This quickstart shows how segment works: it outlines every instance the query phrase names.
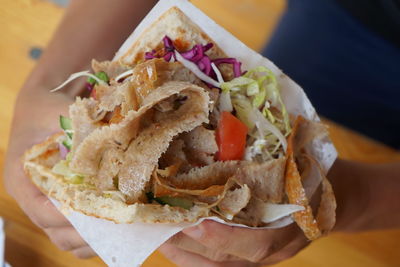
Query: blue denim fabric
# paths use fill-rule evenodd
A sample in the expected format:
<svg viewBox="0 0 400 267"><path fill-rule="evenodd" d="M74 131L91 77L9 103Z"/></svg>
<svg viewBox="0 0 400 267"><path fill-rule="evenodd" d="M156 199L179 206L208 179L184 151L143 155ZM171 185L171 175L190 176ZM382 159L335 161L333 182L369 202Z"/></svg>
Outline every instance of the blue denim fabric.
<svg viewBox="0 0 400 267"><path fill-rule="evenodd" d="M400 49L369 30L332 0L289 0L287 9L278 25L276 31L262 53L270 59L294 80L303 87L319 114L382 142L395 148L400 148Z"/></svg>

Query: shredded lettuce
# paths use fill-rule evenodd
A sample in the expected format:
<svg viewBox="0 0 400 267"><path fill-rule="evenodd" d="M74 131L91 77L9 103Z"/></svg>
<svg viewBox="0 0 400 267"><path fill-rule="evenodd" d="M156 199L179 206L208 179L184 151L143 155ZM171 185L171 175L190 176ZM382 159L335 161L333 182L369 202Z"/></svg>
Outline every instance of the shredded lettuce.
<svg viewBox="0 0 400 267"><path fill-rule="evenodd" d="M233 111L233 108L231 100L230 93L228 92L221 92L219 100L219 108L220 112L226 111L231 112Z"/></svg>
<svg viewBox="0 0 400 267"><path fill-rule="evenodd" d="M232 98L232 103L234 108L236 112L236 115L240 121L242 121L248 128L250 132L253 128L254 128L255 124L254 120L251 117L251 113L253 112L253 108L251 104L247 98L241 95L236 96L238 97Z"/></svg>
<svg viewBox="0 0 400 267"><path fill-rule="evenodd" d="M247 88L247 86L254 82L254 80L243 76L235 78L229 82L222 83L221 85L221 89L224 91L239 92Z"/></svg>
<svg viewBox="0 0 400 267"><path fill-rule="evenodd" d="M254 96L259 94L260 90L260 88L257 82L258 81L255 81L251 83L247 86L246 94L249 96Z"/></svg>
<svg viewBox="0 0 400 267"><path fill-rule="evenodd" d="M94 76L106 83L110 82L109 81L109 78L107 74L103 71L101 71L96 73L95 72ZM92 85L97 84L98 84L98 80L93 78L92 76L89 76L87 80L88 83Z"/></svg>
<svg viewBox="0 0 400 267"><path fill-rule="evenodd" d="M282 100L277 81L275 74L270 70L266 67L260 66L249 71L243 76L253 79L257 79L260 86L265 89L265 95L266 99L270 102L271 106L279 107L280 111L281 111L284 122L285 127L285 131L287 134L291 131L290 124L289 116L287 112L286 108ZM269 118L273 117L272 113L269 112L268 116Z"/></svg>
<svg viewBox="0 0 400 267"><path fill-rule="evenodd" d="M84 176L79 174L74 173L70 170L69 165L69 160L62 160L53 166L52 171L52 172L60 175L64 177L69 183L74 184L83 184L84 180Z"/></svg>
<svg viewBox="0 0 400 267"><path fill-rule="evenodd" d="M211 66L215 73L217 77L217 79L219 83L223 83L224 81L224 80L221 73L218 68L214 63L211 63Z"/></svg>
<svg viewBox="0 0 400 267"><path fill-rule="evenodd" d="M78 73L71 74L69 78L60 85L57 87L49 91L51 92L55 92L61 89L67 84L72 81L80 77L87 76L85 77L90 77L100 84L107 84L102 80L98 78L98 77L93 74L91 74L87 69L86 71L76 72Z"/></svg>
<svg viewBox="0 0 400 267"><path fill-rule="evenodd" d="M221 83L222 94L220 99L223 103L227 103L225 95L229 93L232 105L236 113L235 115L249 128L248 146L246 150L246 159L251 160L258 156L264 160L276 157L282 152L286 151L287 143L285 136L291 132L290 125L289 116L281 97L276 77L272 71L265 67L261 66L250 70L247 73L228 82Z"/></svg>
<svg viewBox="0 0 400 267"><path fill-rule="evenodd" d="M250 146L246 147L245 154L245 159L247 160L251 160L257 156L257 155L261 155L263 152L264 147L266 146L267 142L265 139L258 139Z"/></svg>
<svg viewBox="0 0 400 267"><path fill-rule="evenodd" d="M69 163L72 159L72 153L68 153L66 156L66 159Z"/></svg>

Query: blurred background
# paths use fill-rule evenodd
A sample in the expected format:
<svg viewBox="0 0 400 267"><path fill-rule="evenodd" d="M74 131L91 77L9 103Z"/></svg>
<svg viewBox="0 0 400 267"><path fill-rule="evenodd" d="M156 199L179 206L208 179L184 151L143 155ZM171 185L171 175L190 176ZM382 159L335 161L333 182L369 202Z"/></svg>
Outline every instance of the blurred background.
<svg viewBox="0 0 400 267"><path fill-rule="evenodd" d="M19 89L34 66L37 58L41 55L62 17L67 0L1 0L0 11L0 23L2 31L0 38L0 169L2 170L8 139L8 134L12 116L13 104ZM288 266L383 266L400 266L400 258L398 254L400 250L400 231L385 231L350 235L336 234L316 241L294 258L277 265L281 267ZM5 219L6 241L5 259L14 266L56 267L61 266L104 266L100 259L78 260L68 253L60 251L48 240L45 234L31 223L5 191L3 185L0 185L0 216ZM192 0L194 4L253 49L260 51L271 34L285 7L285 0ZM342 157L367 162L383 162L395 159L400 159L400 155L396 152L331 122L327 122L331 127L332 138ZM156 252L145 262L144 266L173 266L160 253Z"/></svg>

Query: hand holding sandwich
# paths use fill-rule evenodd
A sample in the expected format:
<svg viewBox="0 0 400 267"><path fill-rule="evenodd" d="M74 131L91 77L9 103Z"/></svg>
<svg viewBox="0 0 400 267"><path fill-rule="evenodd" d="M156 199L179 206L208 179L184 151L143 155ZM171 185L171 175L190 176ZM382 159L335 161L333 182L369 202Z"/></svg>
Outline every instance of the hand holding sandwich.
<svg viewBox="0 0 400 267"><path fill-rule="evenodd" d="M130 32L133 25L137 24L153 5L155 1L139 1L119 0L117 4L110 6L108 0L96 1L96 8L93 8L93 3L89 1L71 1L64 18L48 47L20 92L16 104L6 159L4 175L4 181L7 191L18 203L23 210L37 226L44 230L54 244L62 250L72 251L77 257L84 258L94 256L94 253L67 220L25 175L19 163L25 150L49 135L59 131L58 125L54 123L58 118L59 114L65 114L68 110L68 106L73 102L74 98L82 89L82 84L77 84L67 90L63 94L49 95L48 90L61 82L68 75L78 69L86 68L92 58L110 58ZM108 27L114 28L111 32ZM57 71L53 70L57 65ZM99 42L103 43L99 46Z"/></svg>
<svg viewBox="0 0 400 267"><path fill-rule="evenodd" d="M51 122L54 118L54 114L58 114L65 111L68 105L72 99L64 94L47 97L47 91L41 88L35 88L35 90L22 90L17 100L15 110L14 119L6 162L6 166L4 175L5 179L5 185L9 193L15 198L22 209L37 226L44 230L49 237L60 249L71 251L78 257L85 257L92 255L91 250L64 216L57 209L50 201L25 175L20 165L15 163L19 161L26 148L30 146L47 135L57 131L57 127Z"/></svg>
<svg viewBox="0 0 400 267"><path fill-rule="evenodd" d="M268 265L277 263L293 256L310 243L298 227L293 225L280 229L273 230L265 229L256 230L229 226L212 221L205 221L198 226L192 228L186 229L172 238L166 243L160 247L160 251L168 258L179 266L238 266L236 267Z"/></svg>
<svg viewBox="0 0 400 267"><path fill-rule="evenodd" d="M235 266L239 267L269 265L291 258L307 246L310 242L306 240L297 226L293 225L278 230L254 230L235 228L210 221L206 221L194 228L186 229L172 238L159 249L169 259L179 266ZM400 185L400 164L396 163L382 164L370 164L339 160L335 162L328 176L333 185L338 204L337 213L337 221L334 232L355 232L396 228L400 227L399 198L398 189Z"/></svg>

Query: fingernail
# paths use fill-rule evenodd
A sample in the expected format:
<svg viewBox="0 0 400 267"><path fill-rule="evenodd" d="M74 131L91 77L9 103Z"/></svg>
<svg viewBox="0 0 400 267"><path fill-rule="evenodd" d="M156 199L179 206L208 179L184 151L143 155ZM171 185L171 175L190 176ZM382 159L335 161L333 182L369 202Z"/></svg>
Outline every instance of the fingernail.
<svg viewBox="0 0 400 267"><path fill-rule="evenodd" d="M184 229L183 232L190 237L194 239L198 239L202 236L203 232L203 230L198 226L194 226L196 227L192 227Z"/></svg>

